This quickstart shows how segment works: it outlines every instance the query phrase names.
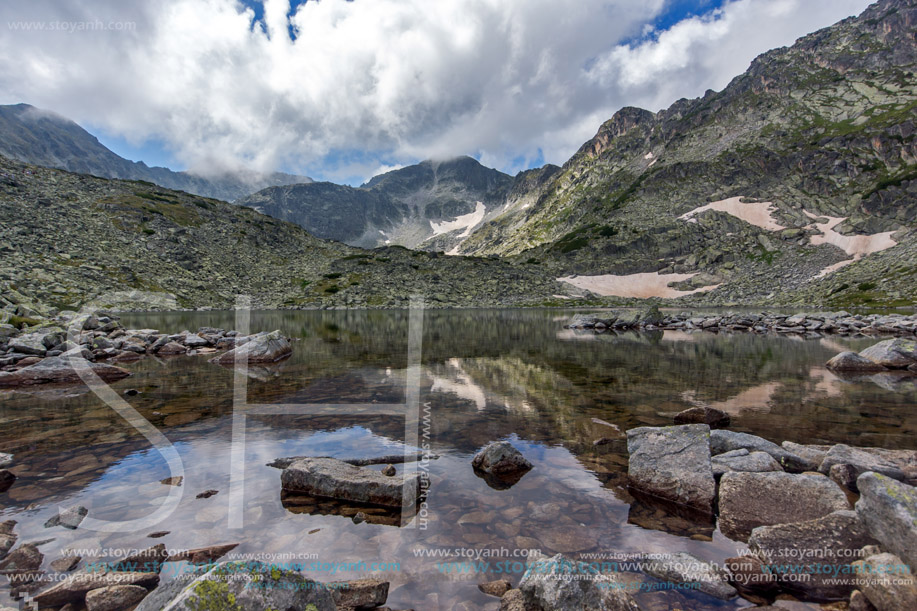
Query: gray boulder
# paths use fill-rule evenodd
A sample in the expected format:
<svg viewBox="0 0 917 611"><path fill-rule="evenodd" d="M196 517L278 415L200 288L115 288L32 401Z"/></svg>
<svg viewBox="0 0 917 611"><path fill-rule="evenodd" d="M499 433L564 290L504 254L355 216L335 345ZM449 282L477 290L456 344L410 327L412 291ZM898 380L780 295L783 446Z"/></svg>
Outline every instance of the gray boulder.
<svg viewBox="0 0 917 611"><path fill-rule="evenodd" d="M771 455L761 451L750 452L745 449L739 449L712 457L711 462L714 475L718 476L728 472L783 472L782 468Z"/></svg>
<svg viewBox="0 0 917 611"><path fill-rule="evenodd" d="M559 554L549 558L538 554L528 557L529 566L518 585L525 606L538 610L563 611L640 611L640 607L617 580L613 576L600 573L594 570L589 563L570 560Z"/></svg>
<svg viewBox="0 0 917 611"><path fill-rule="evenodd" d="M849 566L850 562L856 559L859 548L876 543L857 512L845 510L834 512L813 520L755 528L748 541L749 547L762 561L769 570L777 573L779 581L787 588L801 593L807 598L818 600L834 600L848 597L857 582Z"/></svg>
<svg viewBox="0 0 917 611"><path fill-rule="evenodd" d="M201 348L210 345L210 342L206 339L195 334L190 334L185 337L183 342L187 347L192 348Z"/></svg>
<svg viewBox="0 0 917 611"><path fill-rule="evenodd" d="M719 526L723 533L732 538L744 540L755 527L798 522L819 518L835 511L850 509L850 505L844 492L827 477L819 475L797 475L780 472L764 473L730 472L721 477L719 489Z"/></svg>
<svg viewBox="0 0 917 611"><path fill-rule="evenodd" d="M80 524L88 514L88 509L82 506L74 506L65 510L59 509L57 514L45 522L45 528L50 528L60 526L70 530L74 530L78 528Z"/></svg>
<svg viewBox="0 0 917 611"><path fill-rule="evenodd" d="M832 446L824 445L800 444L788 441L784 441L780 446L790 453L802 459L806 462L804 471L817 471Z"/></svg>
<svg viewBox="0 0 917 611"><path fill-rule="evenodd" d="M881 553L853 563L852 564L859 578L858 587L865 595L871 604L879 611L917 610L917 584L913 575L903 560L893 554Z"/></svg>
<svg viewBox="0 0 917 611"><path fill-rule="evenodd" d="M172 580L145 598L134 611L199 611L205 609L230 609L234 611L262 611L266 609L309 609L313 611L333 611L337 609L332 592L325 586L296 573L258 562L227 562L215 566L202 575L184 575Z"/></svg>
<svg viewBox="0 0 917 611"><path fill-rule="evenodd" d="M20 336L9 339L8 348L12 348L16 352L40 356L44 356L49 349L61 343L64 338L64 331L56 327L50 327L42 330L20 335Z"/></svg>
<svg viewBox="0 0 917 611"><path fill-rule="evenodd" d="M869 373L887 371L885 367L855 352L847 351L839 354L832 358L826 363L826 367L831 370L839 372L858 372Z"/></svg>
<svg viewBox="0 0 917 611"><path fill-rule="evenodd" d="M130 585L115 585L92 590L86 594L85 602L87 611L123 611L133 607L147 596L148 590L142 586Z"/></svg>
<svg viewBox="0 0 917 611"><path fill-rule="evenodd" d="M396 477L387 477L377 471L352 465L333 458L304 458L294 462L284 469L281 476L282 488L286 491L300 492L310 495L354 502L393 507L414 506L419 499L421 488L421 474L417 472Z"/></svg>
<svg viewBox="0 0 917 611"><path fill-rule="evenodd" d="M728 583L728 575L724 570L714 564L703 561L689 554L683 552L672 553L663 558L654 558L646 562L643 566L643 572L661 581L676 584L688 583L697 584L698 591L723 600L729 600L737 595L736 589Z"/></svg>
<svg viewBox="0 0 917 611"><path fill-rule="evenodd" d="M860 352L860 356L864 357L876 364L891 369L904 369L917 362L917 341L900 338L896 338L880 342Z"/></svg>
<svg viewBox="0 0 917 611"><path fill-rule="evenodd" d="M628 475L631 486L645 493L706 512L712 512L716 486L710 461L710 428L702 423L668 427L641 427L627 431L627 443L629 455Z"/></svg>
<svg viewBox="0 0 917 611"><path fill-rule="evenodd" d="M710 449L713 456L740 449L746 449L750 452L759 451L764 452L772 456L785 470L793 472L802 472L808 469L811 465L809 461L788 451L774 443L760 437L744 433L725 430L713 430L710 435Z"/></svg>
<svg viewBox="0 0 917 611"><path fill-rule="evenodd" d="M246 339L237 339L235 348L210 360L221 365L232 365L238 360L246 359L248 363L273 363L288 357L292 352L292 346L290 340L282 335L279 329L269 333L265 332L251 336Z"/></svg>
<svg viewBox="0 0 917 611"><path fill-rule="evenodd" d="M883 548L899 556L912 567L917 567L917 492L915 488L877 473L867 472L859 476L857 483L861 496L856 505L856 510L863 520L874 538L879 541Z"/></svg>
<svg viewBox="0 0 917 611"><path fill-rule="evenodd" d="M864 472L870 471L882 474L897 480L904 480L907 476L904 469L908 467L909 458L914 458L917 462L917 452L906 452L898 454L899 460L894 459L895 454L883 456L883 454L867 448L861 449L842 444L837 444L830 449L819 468L820 472L827 474L834 465L850 465L855 469L857 477Z"/></svg>
<svg viewBox="0 0 917 611"><path fill-rule="evenodd" d="M472 460L472 466L477 474L484 477L493 488L507 488L518 482L533 466L522 454L507 441L501 441L488 444L476 454Z"/></svg>
<svg viewBox="0 0 917 611"><path fill-rule="evenodd" d="M11 372L0 372L0 387L10 387L57 383L62 384L82 383L81 379L71 362L81 369L87 369L106 382L110 382L125 378L131 375L130 371L115 366L87 361L81 358L72 359L61 357L49 357L36 364Z"/></svg>

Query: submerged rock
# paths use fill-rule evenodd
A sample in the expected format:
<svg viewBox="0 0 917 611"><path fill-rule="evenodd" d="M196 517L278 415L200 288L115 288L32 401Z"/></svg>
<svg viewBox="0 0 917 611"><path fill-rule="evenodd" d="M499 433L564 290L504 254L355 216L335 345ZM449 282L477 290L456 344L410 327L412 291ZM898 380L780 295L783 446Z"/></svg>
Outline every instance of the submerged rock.
<svg viewBox="0 0 917 611"><path fill-rule="evenodd" d="M289 356L292 352L292 346L289 339L283 336L279 330L271 332L264 332L248 337L247 341L239 338L236 343L237 347L211 360L213 362L223 365L232 365L238 360L245 359L247 363L269 363L276 362Z"/></svg>
<svg viewBox="0 0 917 611"><path fill-rule="evenodd" d="M156 590L141 602L135 611L158 611L165 609L172 611L199 611L205 609L231 609L235 611L262 611L266 609L309 609L313 611L333 611L337 609L332 592L324 585L293 572L280 570L275 566L254 562L227 562L215 566L202 575L176 578Z"/></svg>
<svg viewBox="0 0 917 611"><path fill-rule="evenodd" d="M885 367L855 352L847 351L839 354L832 358L826 363L826 367L831 370L841 372L874 372L887 371Z"/></svg>
<svg viewBox="0 0 917 611"><path fill-rule="evenodd" d="M717 409L708 407L695 407L678 413L674 418L675 425L688 424L705 424L710 425L711 429L722 428L729 426L731 419L727 413Z"/></svg>
<svg viewBox="0 0 917 611"><path fill-rule="evenodd" d="M915 488L877 473L867 472L859 476L857 483L861 496L856 505L856 510L863 520L874 538L887 550L901 557L910 567L917 567L917 492Z"/></svg>
<svg viewBox="0 0 917 611"><path fill-rule="evenodd" d="M13 372L0 372L0 387L10 387L42 384L65 383L82 383L82 379L74 368L87 369L106 382L110 382L122 379L131 375L129 371L115 366L87 361L81 358L72 359L60 357L47 357L38 363Z"/></svg>
<svg viewBox="0 0 917 611"><path fill-rule="evenodd" d="M847 597L853 589L856 581L848 565L855 559L858 549L876 542L856 512L848 510L834 512L813 520L755 528L749 539L749 548L761 558L768 570L775 572L784 587L803 593L806 597L818 600L833 600Z"/></svg>
<svg viewBox="0 0 917 611"><path fill-rule="evenodd" d="M49 528L60 526L70 530L76 530L88 513L88 509L82 506L74 506L65 510L60 509L57 515L54 516L45 522L44 527Z"/></svg>
<svg viewBox="0 0 917 611"><path fill-rule="evenodd" d="M642 427L627 431L627 441L629 456L628 476L632 487L641 491L677 503L683 504L705 512L712 512L716 486L711 465L709 441L710 428L702 423L668 427Z"/></svg>
<svg viewBox="0 0 917 611"><path fill-rule="evenodd" d="M691 583L698 584L696 590L722 600L729 600L737 595L736 589L728 583L727 573L718 566L701 560L689 554L682 552L669 554L664 558L655 558L646 562L643 566L643 572L661 581L673 584Z"/></svg>
<svg viewBox="0 0 917 611"><path fill-rule="evenodd" d="M412 506L419 500L421 488L420 484L421 476L419 472L404 474L401 478L384 476L378 471L355 466L332 458L305 458L294 462L284 470L281 476L282 487L286 491L294 491L316 496L362 503L393 507Z"/></svg>
<svg viewBox="0 0 917 611"><path fill-rule="evenodd" d="M15 550L7 555L0 563L0 570L5 571L33 571L40 568L45 556L39 551L35 545L29 544L23 544Z"/></svg>
<svg viewBox="0 0 917 611"><path fill-rule="evenodd" d="M488 444L473 457L472 465L476 473L485 479L491 487L499 489L506 489L517 483L533 466L522 454L507 441L501 441Z"/></svg>
<svg viewBox="0 0 917 611"><path fill-rule="evenodd" d="M785 473L764 473L730 472L721 477L719 489L719 524L723 533L732 538L744 540L753 529L760 526L792 523L819 518L835 511L851 509L845 493L833 482L823 475L796 475Z"/></svg>
<svg viewBox="0 0 917 611"><path fill-rule="evenodd" d="M599 573L590 567L589 563L570 560L559 554L549 558L538 554L528 557L529 566L519 584L524 604L534 609L557 611L640 611L640 607L614 576ZM503 600L513 591L509 590Z"/></svg>

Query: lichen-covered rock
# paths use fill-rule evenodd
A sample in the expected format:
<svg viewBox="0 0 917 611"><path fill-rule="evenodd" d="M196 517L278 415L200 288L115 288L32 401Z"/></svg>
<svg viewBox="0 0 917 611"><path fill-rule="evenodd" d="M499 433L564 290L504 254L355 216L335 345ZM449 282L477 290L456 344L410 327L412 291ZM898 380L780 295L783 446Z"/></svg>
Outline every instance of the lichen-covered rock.
<svg viewBox="0 0 917 611"><path fill-rule="evenodd" d="M627 443L629 455L628 475L631 486L643 492L706 512L712 512L716 486L711 465L709 440L710 428L702 423L668 427L642 427L627 431Z"/></svg>
<svg viewBox="0 0 917 611"><path fill-rule="evenodd" d="M732 538L744 540L753 529L760 526L794 523L822 517L834 511L850 509L850 505L844 492L827 477L819 475L797 475L780 472L763 473L731 472L722 476L719 487L719 525L723 533Z"/></svg>
<svg viewBox="0 0 917 611"><path fill-rule="evenodd" d="M893 369L904 369L917 362L917 342L900 338L883 341L863 350L859 354L863 357L882 367Z"/></svg>
<svg viewBox="0 0 917 611"><path fill-rule="evenodd" d="M560 553L550 558L536 554L529 557L529 566L519 584L519 589L522 593L524 604L537 609L556 611L640 611L640 607L614 576L597 572L589 563L567 559Z"/></svg>
<svg viewBox="0 0 917 611"><path fill-rule="evenodd" d="M863 520L874 538L881 544L883 549L899 556L912 567L917 567L917 490L913 487L877 473L867 472L859 476L857 483L860 493L860 498L856 504L856 510Z"/></svg>
<svg viewBox="0 0 917 611"><path fill-rule="evenodd" d="M224 609L236 611L263 611L267 609L325 611L336 611L337 607L331 590L326 586L293 572L258 562L227 562L215 566L202 575L181 576L169 582L149 595L141 602L135 611L198 611L206 609Z"/></svg>
<svg viewBox="0 0 917 611"><path fill-rule="evenodd" d="M759 556L769 570L777 573L782 584L815 600L833 600L847 597L856 585L856 579L849 566L861 548L876 543L856 511L845 510L831 513L817 519L755 528L749 538L749 548Z"/></svg>
<svg viewBox="0 0 917 611"><path fill-rule="evenodd" d="M359 467L331 458L304 458L294 462L285 468L281 476L282 488L287 491L301 492L310 495L348 501L393 507L412 506L419 500L421 488L421 474L417 472L402 475L402 477L388 477L375 470Z"/></svg>

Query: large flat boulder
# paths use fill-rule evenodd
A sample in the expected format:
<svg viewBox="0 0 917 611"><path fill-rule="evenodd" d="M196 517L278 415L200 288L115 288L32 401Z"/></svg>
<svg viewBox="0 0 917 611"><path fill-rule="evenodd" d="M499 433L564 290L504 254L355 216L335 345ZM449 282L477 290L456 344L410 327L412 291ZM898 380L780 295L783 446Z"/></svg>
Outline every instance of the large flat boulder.
<svg viewBox="0 0 917 611"><path fill-rule="evenodd" d="M892 369L904 369L917 362L917 341L899 338L882 341L861 351L859 355L878 365Z"/></svg>
<svg viewBox="0 0 917 611"><path fill-rule="evenodd" d="M879 541L884 549L897 555L912 567L917 567L917 488L876 473L868 472L860 475L856 482L861 495L856 504L856 510L863 520L874 538Z"/></svg>
<svg viewBox="0 0 917 611"><path fill-rule="evenodd" d="M873 361L866 357L851 351L846 351L839 354L832 358L826 363L826 367L830 370L843 373L847 372L852 373L872 373L886 371L887 368Z"/></svg>
<svg viewBox="0 0 917 611"><path fill-rule="evenodd" d="M710 427L702 423L665 427L641 427L627 431L627 443L629 455L628 474L631 486L645 493L706 512L712 512L716 486L710 461Z"/></svg>
<svg viewBox="0 0 917 611"><path fill-rule="evenodd" d="M726 430L713 430L710 435L710 449L713 456L740 449L745 449L751 452L760 451L771 455L785 470L793 472L802 472L811 469L811 461L796 455L770 441L754 435Z"/></svg>
<svg viewBox="0 0 917 611"><path fill-rule="evenodd" d="M590 563L571 560L559 554L549 558L536 554L528 558L528 567L519 584L523 604L522 608L556 611L640 611L640 607L614 576L600 573L590 567Z"/></svg>
<svg viewBox="0 0 917 611"><path fill-rule="evenodd" d="M780 472L761 473L741 472L729 472L721 477L719 489L719 526L723 533L734 539L744 540L755 527L798 522L819 518L835 511L851 509L846 495L837 484L824 476L803 474L799 475Z"/></svg>
<svg viewBox="0 0 917 611"><path fill-rule="evenodd" d="M91 362L81 358L48 357L33 365L11 372L0 372L0 387L11 387L44 384L66 384L83 383L75 368L89 370L105 382L117 381L131 375L131 371L112 365Z"/></svg>
<svg viewBox="0 0 917 611"><path fill-rule="evenodd" d="M235 362L245 360L250 364L255 363L273 363L288 357L292 352L292 346L290 340L282 335L278 329L272 332L264 332L244 338L237 338L236 347L210 361L223 365L232 366Z"/></svg>
<svg viewBox="0 0 917 611"><path fill-rule="evenodd" d="M298 492L310 495L360 503L393 507L414 506L419 499L421 488L421 474L417 472L394 477L388 477L375 470L355 466L333 458L304 458L294 462L284 469L281 478L283 490L290 492Z"/></svg>
<svg viewBox="0 0 917 611"><path fill-rule="evenodd" d="M302 575L278 567L257 562L227 562L214 566L204 574L179 576L153 592L142 601L135 611L197 611L206 610L263 611L267 609L287 610L336 611L337 607L329 588Z"/></svg>
<svg viewBox="0 0 917 611"><path fill-rule="evenodd" d="M786 588L802 594L806 598L816 600L830 600L847 599L856 584L856 577L850 567L850 563L858 558L860 548L876 543L856 511L845 510L834 512L813 520L755 528L748 541L749 547L762 561L767 569L777 574L779 582Z"/></svg>

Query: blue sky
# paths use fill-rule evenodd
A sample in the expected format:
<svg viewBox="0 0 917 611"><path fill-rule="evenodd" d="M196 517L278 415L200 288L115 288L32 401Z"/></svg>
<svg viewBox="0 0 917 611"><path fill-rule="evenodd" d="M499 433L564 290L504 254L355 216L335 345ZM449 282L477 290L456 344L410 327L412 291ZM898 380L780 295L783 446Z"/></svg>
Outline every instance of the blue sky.
<svg viewBox="0 0 917 611"><path fill-rule="evenodd" d="M759 54L864 10L871 0L342 0L303 3L299 0L160 0L155 3L127 3L120 0L62 3L57 0L31 0L27 3L0 3L0 21L128 23L128 28L83 32L41 32L9 28L0 39L0 103L28 103L73 119L126 159L207 174L236 170L285 171L346 184L360 184L377 173L427 159L468 155L510 174L546 163L562 164L623 105L659 111L681 97L699 97L708 89L720 90Z"/></svg>

